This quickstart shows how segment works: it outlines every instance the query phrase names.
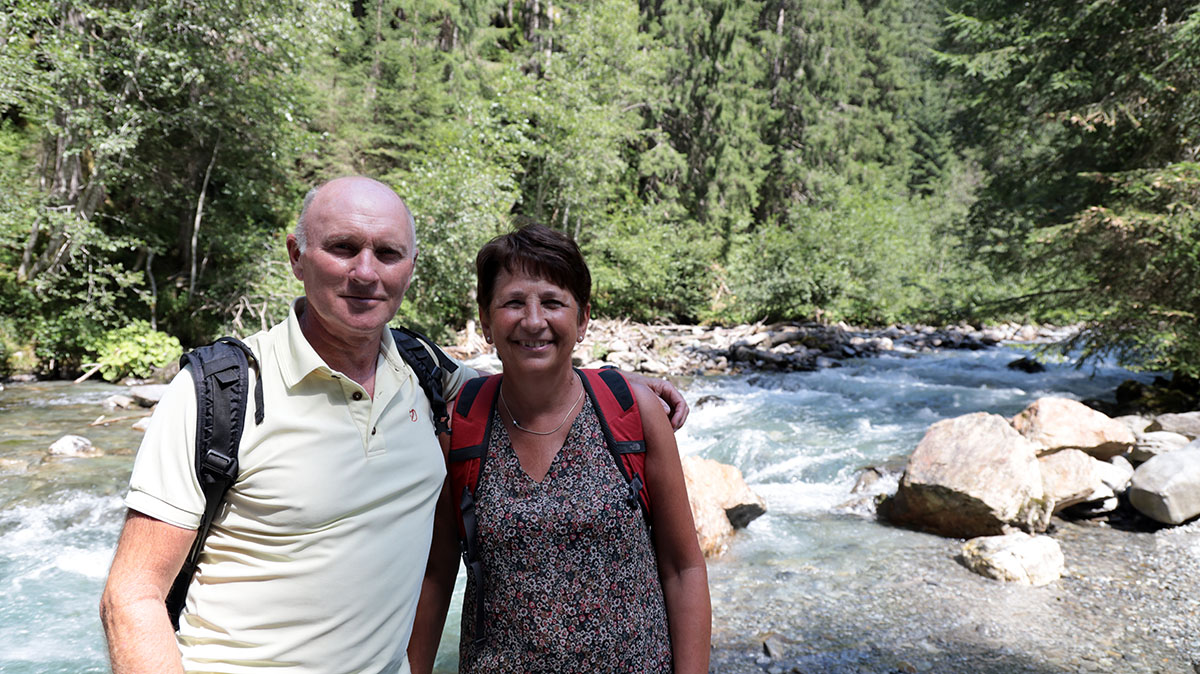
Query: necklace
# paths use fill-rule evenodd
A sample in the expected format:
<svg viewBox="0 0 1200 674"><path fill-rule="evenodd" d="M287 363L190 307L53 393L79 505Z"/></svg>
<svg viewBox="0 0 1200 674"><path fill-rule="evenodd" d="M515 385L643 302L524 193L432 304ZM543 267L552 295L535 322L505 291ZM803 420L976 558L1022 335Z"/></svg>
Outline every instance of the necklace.
<svg viewBox="0 0 1200 674"><path fill-rule="evenodd" d="M520 424L512 413L507 404L503 394L503 386L500 387L499 398L502 406L505 412L509 417L514 427L526 433L542 436L551 435L560 430L570 416L572 412L582 399L584 394L584 389L581 384L581 390L579 396L567 411L563 418L555 428L549 431L538 431L527 428Z"/></svg>

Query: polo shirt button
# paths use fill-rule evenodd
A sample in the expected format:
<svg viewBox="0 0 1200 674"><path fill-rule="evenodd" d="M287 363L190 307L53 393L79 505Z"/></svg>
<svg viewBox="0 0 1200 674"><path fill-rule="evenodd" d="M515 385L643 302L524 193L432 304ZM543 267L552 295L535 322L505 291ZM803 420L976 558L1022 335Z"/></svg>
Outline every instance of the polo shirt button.
<svg viewBox="0 0 1200 674"><path fill-rule="evenodd" d="M371 436L375 435L377 431L377 427L373 427L371 431Z"/></svg>
<svg viewBox="0 0 1200 674"><path fill-rule="evenodd" d="M359 401L363 399L363 395L361 391L356 391L352 393L352 397L355 401Z"/></svg>

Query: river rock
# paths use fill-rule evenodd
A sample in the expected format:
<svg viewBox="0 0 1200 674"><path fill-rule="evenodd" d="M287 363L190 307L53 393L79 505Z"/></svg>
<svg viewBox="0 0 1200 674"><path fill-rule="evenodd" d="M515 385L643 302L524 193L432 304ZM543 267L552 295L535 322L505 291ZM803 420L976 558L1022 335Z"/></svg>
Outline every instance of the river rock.
<svg viewBox="0 0 1200 674"><path fill-rule="evenodd" d="M1126 492L1135 469L1130 461L1123 456L1116 456L1108 461L1095 460L1093 465L1101 482L1111 490L1115 496Z"/></svg>
<svg viewBox="0 0 1200 674"><path fill-rule="evenodd" d="M1147 429L1147 431L1168 431L1178 433L1186 436L1190 439L1195 439L1200 436L1200 411L1194 411L1183 413L1170 413L1157 416Z"/></svg>
<svg viewBox="0 0 1200 674"><path fill-rule="evenodd" d="M101 451L94 446L89 439L81 436L68 434L63 436L54 442L49 448L49 454L53 456L74 457L93 457L102 455Z"/></svg>
<svg viewBox="0 0 1200 674"><path fill-rule="evenodd" d="M153 407L163 397L169 385L164 384L148 384L130 387L127 392L141 407Z"/></svg>
<svg viewBox="0 0 1200 674"><path fill-rule="evenodd" d="M1152 422L1152 419L1139 415L1132 414L1114 417L1115 420L1124 423L1134 433L1135 437L1140 434L1144 433Z"/></svg>
<svg viewBox="0 0 1200 674"><path fill-rule="evenodd" d="M1156 456L1142 464L1135 470L1128 493L1130 502L1139 512L1161 523L1173 525L1180 524L1200 515L1200 441L1184 448Z"/></svg>
<svg viewBox="0 0 1200 674"><path fill-rule="evenodd" d="M1046 370L1045 366L1036 359L1029 357L1023 357L1007 363L1006 368L1032 374L1033 373L1040 373Z"/></svg>
<svg viewBox="0 0 1200 674"><path fill-rule="evenodd" d="M1100 478L1094 465L1099 461L1077 449L1065 449L1038 458L1043 484L1045 498L1053 503L1053 511L1057 513L1063 509L1079 503L1110 498L1115 494Z"/></svg>
<svg viewBox="0 0 1200 674"><path fill-rule="evenodd" d="M931 426L909 459L895 495L882 501L879 507L879 515L890 522L947 536L966 538L1010 533L1016 530L1041 532L1048 526L1053 504L1045 498L1035 445L1021 435L1001 416L984 413L975 413L938 422Z"/></svg>
<svg viewBox="0 0 1200 674"><path fill-rule="evenodd" d="M103 405L109 409L127 409L138 405L137 401L130 396L119 394L115 394L108 397L103 401Z"/></svg>
<svg viewBox="0 0 1200 674"><path fill-rule="evenodd" d="M147 430L150 423L151 416L146 416L140 418L131 425L131 429L136 431L143 432Z"/></svg>
<svg viewBox="0 0 1200 674"><path fill-rule="evenodd" d="M1038 586L1047 584L1061 577L1065 567L1065 560L1058 542L1048 536L1040 535L1034 536L1021 532L1005 535L974 538L966 542L962 548L961 558L966 567L980 575L998 580Z"/></svg>
<svg viewBox="0 0 1200 674"><path fill-rule="evenodd" d="M735 529L743 527L766 511L765 502L747 486L738 468L711 460L693 456L682 457L684 478L701 548L706 557L716 557L724 552Z"/></svg>
<svg viewBox="0 0 1200 674"><path fill-rule="evenodd" d="M1071 448L1079 449L1101 460L1105 460L1129 450L1135 444L1135 438L1128 426L1077 401L1064 398L1045 397L1039 399L1013 418L1011 423L1022 435L1048 452Z"/></svg>
<svg viewBox="0 0 1200 674"><path fill-rule="evenodd" d="M1155 456L1179 449L1188 444L1189 440L1187 436L1176 432L1168 431L1149 431L1136 436L1136 442L1130 453L1130 459L1135 462L1140 463L1144 462Z"/></svg>

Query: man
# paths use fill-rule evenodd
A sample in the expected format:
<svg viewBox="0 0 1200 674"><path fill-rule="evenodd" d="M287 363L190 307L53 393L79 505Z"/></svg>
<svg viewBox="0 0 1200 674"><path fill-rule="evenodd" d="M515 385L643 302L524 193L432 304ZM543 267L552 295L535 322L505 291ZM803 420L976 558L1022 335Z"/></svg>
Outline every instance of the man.
<svg viewBox="0 0 1200 674"><path fill-rule="evenodd" d="M287 247L293 272L304 284L305 296L294 302L287 320L246 340L260 361L266 415L263 424L246 423L239 454L240 473L214 523L176 635L168 618L163 601L193 542L205 502L192 465L197 403L189 371L176 378L156 411L135 463L127 503L129 510L100 606L114 673L192 671L407 672L405 653L429 547L434 508L446 471L433 429L429 404L409 366L400 358L387 324L395 314L412 278L417 251L413 220L403 201L387 186L361 176L332 180L310 193ZM442 380L448 399L476 372L461 366Z"/></svg>

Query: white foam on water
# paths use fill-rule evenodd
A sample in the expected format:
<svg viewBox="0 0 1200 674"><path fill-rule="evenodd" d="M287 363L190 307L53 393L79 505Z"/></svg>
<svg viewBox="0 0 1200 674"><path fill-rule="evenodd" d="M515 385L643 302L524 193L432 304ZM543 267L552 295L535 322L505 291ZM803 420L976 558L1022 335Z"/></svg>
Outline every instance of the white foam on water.
<svg viewBox="0 0 1200 674"><path fill-rule="evenodd" d="M105 671L105 648L97 614L98 602L121 522L122 507L119 497L74 491L58 495L55 500L37 505L24 505L0 511L0 589L0 642L5 645L0 656L0 671L59 672Z"/></svg>

